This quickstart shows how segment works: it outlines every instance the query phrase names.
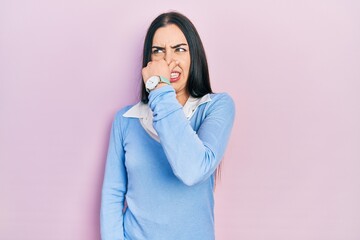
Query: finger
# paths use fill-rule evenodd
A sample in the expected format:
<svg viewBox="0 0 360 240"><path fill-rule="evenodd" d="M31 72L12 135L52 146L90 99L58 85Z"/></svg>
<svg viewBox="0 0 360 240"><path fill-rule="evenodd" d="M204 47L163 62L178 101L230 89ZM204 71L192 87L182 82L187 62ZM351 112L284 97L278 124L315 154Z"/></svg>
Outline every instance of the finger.
<svg viewBox="0 0 360 240"><path fill-rule="evenodd" d="M144 67L141 72L142 74L142 76L145 83L146 81L149 77L149 73L150 75L149 70L149 66L145 67Z"/></svg>
<svg viewBox="0 0 360 240"><path fill-rule="evenodd" d="M180 63L177 61L171 61L169 65L169 67L170 71L171 71Z"/></svg>

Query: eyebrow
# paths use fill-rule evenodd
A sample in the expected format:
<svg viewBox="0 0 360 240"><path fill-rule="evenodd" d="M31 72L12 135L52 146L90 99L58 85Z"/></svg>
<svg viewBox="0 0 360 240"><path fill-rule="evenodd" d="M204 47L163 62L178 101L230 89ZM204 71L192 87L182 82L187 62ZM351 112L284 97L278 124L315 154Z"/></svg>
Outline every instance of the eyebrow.
<svg viewBox="0 0 360 240"><path fill-rule="evenodd" d="M173 49L178 48L178 47L183 46L187 46L187 44L185 43L181 43L173 46L169 46ZM165 48L164 47L156 46L152 46L152 48L156 48L161 50L165 50Z"/></svg>
<svg viewBox="0 0 360 240"><path fill-rule="evenodd" d="M179 44L178 44L174 46L169 46L173 49L178 48L178 47L183 46L187 46L187 44L185 43L181 43Z"/></svg>

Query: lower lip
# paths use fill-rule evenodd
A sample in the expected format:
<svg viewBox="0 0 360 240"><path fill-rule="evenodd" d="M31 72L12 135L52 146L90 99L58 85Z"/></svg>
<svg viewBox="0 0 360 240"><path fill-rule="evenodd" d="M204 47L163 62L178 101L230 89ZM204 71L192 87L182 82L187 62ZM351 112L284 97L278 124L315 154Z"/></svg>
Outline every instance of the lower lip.
<svg viewBox="0 0 360 240"><path fill-rule="evenodd" d="M170 78L170 82L172 82L170 83L178 81L180 78L181 74L179 74L179 76L175 78Z"/></svg>

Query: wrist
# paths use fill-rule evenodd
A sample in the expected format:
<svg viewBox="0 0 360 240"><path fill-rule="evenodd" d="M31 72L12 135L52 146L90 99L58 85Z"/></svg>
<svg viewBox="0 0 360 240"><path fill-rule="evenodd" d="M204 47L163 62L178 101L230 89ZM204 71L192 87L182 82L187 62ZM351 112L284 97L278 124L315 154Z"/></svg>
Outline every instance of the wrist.
<svg viewBox="0 0 360 240"><path fill-rule="evenodd" d="M153 89L155 90L168 85L168 84L161 82Z"/></svg>
<svg viewBox="0 0 360 240"><path fill-rule="evenodd" d="M165 85L169 85L170 83L170 82L167 78L160 76L152 76L146 81L145 85L147 92L149 92L155 89L157 89Z"/></svg>

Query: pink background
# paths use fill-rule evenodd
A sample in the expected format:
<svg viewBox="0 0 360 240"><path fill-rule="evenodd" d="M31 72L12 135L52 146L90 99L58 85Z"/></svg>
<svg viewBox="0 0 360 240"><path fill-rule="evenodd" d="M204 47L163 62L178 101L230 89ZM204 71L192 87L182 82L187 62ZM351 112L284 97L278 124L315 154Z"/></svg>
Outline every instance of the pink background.
<svg viewBox="0 0 360 240"><path fill-rule="evenodd" d="M100 193L111 121L117 109L137 101L140 78L141 47L145 32L151 20L164 10L175 9L187 15L198 28L207 52L213 88L217 92L227 91L236 100L237 114L230 145L224 159L222 178L216 189L216 234L218 240L238 239L251 240L360 240L360 4L357 0L303 1L221 1L217 4L206 1L126 1L55 1L39 0L17 1L4 0L0 5L0 240L92 240L99 239L99 217Z"/></svg>

